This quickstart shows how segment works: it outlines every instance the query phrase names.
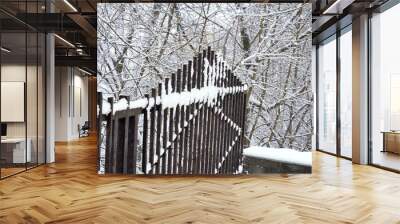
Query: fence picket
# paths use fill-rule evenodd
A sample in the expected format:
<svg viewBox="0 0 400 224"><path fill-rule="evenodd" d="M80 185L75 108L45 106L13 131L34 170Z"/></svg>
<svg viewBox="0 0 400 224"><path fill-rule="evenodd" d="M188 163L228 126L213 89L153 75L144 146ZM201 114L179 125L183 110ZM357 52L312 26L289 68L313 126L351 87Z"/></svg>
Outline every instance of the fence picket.
<svg viewBox="0 0 400 224"><path fill-rule="evenodd" d="M174 174L180 173L179 172L179 166L181 163L180 156L181 154L179 146L180 137L179 139L180 117L180 106L179 103L176 107L175 116L175 121L174 119L175 125L175 134L176 138L174 140L174 147L175 151L174 156ZM177 74L176 91L177 93L181 93L181 69L178 69Z"/></svg>
<svg viewBox="0 0 400 224"><path fill-rule="evenodd" d="M194 146L194 150L193 148L194 154L194 169L193 173L195 174L199 174L200 166L200 155L199 132L200 108L200 103L196 102L195 106L196 110L195 126L194 131L194 140L193 138ZM200 89L201 87L201 69L202 55L203 54L199 53L197 58L196 69L196 73L195 71L196 77L196 89Z"/></svg>
<svg viewBox="0 0 400 224"><path fill-rule="evenodd" d="M172 108L170 108L169 113L169 133L168 137L170 146L169 147L168 162L168 166L167 173L169 174L173 174L174 172L174 167L172 164L176 161L172 159L175 158L175 149L173 146L174 125L174 109ZM176 78L175 74L172 74L171 77L171 93L174 93L176 88Z"/></svg>
<svg viewBox="0 0 400 224"><path fill-rule="evenodd" d="M222 156L222 141L223 143L222 134L223 127L223 122L221 118L221 113L223 105L223 98L221 94L218 97L218 107L217 105L218 113L217 119L218 129L216 130L222 130L218 132L218 137L219 141L217 143L217 160L215 166L215 173L219 173L219 164L221 160ZM223 87L222 80L223 80L222 76L224 71L224 64L222 61L221 66L221 76L218 77L217 86L219 87Z"/></svg>
<svg viewBox="0 0 400 224"><path fill-rule="evenodd" d="M232 129L230 124L228 122L228 137L227 144L228 154L226 160L226 173L228 173L230 172L231 160L231 156L232 154L228 151L232 149ZM227 76L228 87L232 86L231 85L231 71L228 71L228 78ZM231 112L232 107L227 107L227 114L226 114L228 118L231 118ZM232 105L231 102L231 98L232 98L231 94L228 94L228 105Z"/></svg>
<svg viewBox="0 0 400 224"><path fill-rule="evenodd" d="M136 174L137 153L138 139L138 127L137 129L138 123L138 118L139 114L134 115L136 116L130 117L129 124L129 130L128 132L130 137L128 141L129 149L130 149L128 157L128 168L127 172L129 173Z"/></svg>
<svg viewBox="0 0 400 224"><path fill-rule="evenodd" d="M191 114L192 118L189 123L190 127L189 129L188 144L189 155L188 162L188 169L187 173L192 175L193 171L193 167L194 161L193 162L194 154L194 143L193 145L194 123L195 116L194 112L195 108L195 104L191 103L189 107L189 113ZM191 90L194 86L196 78L196 71L197 59L195 56L193 59L193 64L192 61L189 61L188 82L188 91L191 92Z"/></svg>
<svg viewBox="0 0 400 224"><path fill-rule="evenodd" d="M168 149L167 151L168 134L167 135L168 129L168 110L166 107L163 111L163 136L162 134L163 138L163 147L162 145L164 152L162 155L162 168L161 172L162 174L166 174L167 170L167 156L168 154L168 159L170 153ZM169 78L166 78L164 83L165 93L167 96L168 92Z"/></svg>
<svg viewBox="0 0 400 224"><path fill-rule="evenodd" d="M207 130L206 121L207 111L206 106L206 102L202 102L203 108L202 106L201 113L201 124L203 124L201 128L201 133L199 137L201 140L201 146L200 153L201 151L200 168L200 173L204 173L205 169L205 163L207 151L205 143L206 139L205 140L206 136L205 134ZM207 82L207 78L204 73L203 71L201 74L201 78L202 82L201 81L201 86L204 87L206 82ZM203 53L202 64L202 70L204 71L205 69L205 63L204 58L208 56L207 52L204 49ZM208 72L208 69L205 71Z"/></svg>
<svg viewBox="0 0 400 224"><path fill-rule="evenodd" d="M210 148L208 144L210 136L210 131L209 126L210 128L210 122L209 124L210 119L209 102L205 102L204 104L205 108L204 113L204 134L205 134L203 143L203 147L205 152L203 164L204 168L202 169L203 173L208 173L209 165L208 167L209 163L208 161L210 156ZM211 70L209 66L207 69L207 74L205 78L206 80L205 79L206 86L209 86L210 80L210 75L212 71ZM211 49L212 48L208 47L207 52L207 59L209 63L210 66L212 66L211 53Z"/></svg>
<svg viewBox="0 0 400 224"><path fill-rule="evenodd" d="M185 134L186 130L185 126L185 122L187 122L187 120L185 120L185 106L181 106L180 123L180 131L179 135L180 139L179 144L180 151L179 158L179 163L178 172L179 174L183 174L184 172L185 160L186 147L184 146L185 138ZM181 92L184 92L186 88L187 69L187 65L183 65L182 76L181 88Z"/></svg>
<svg viewBox="0 0 400 224"><path fill-rule="evenodd" d="M161 157L161 150L160 152L161 144L161 135L162 129L161 131L162 120L162 116L161 101L159 105L154 107L155 108L157 112L157 116L156 133L156 153L157 157L155 167L155 172L156 174L160 174L160 167L162 158ZM161 99L162 85L160 82L158 85L158 90L156 95Z"/></svg>
<svg viewBox="0 0 400 224"><path fill-rule="evenodd" d="M189 168L190 164L189 161L190 161L189 157L191 148L189 145L189 137L191 128L190 123L190 121L191 105L189 105L185 107L185 123L184 144L184 161L183 165L184 165L183 169L183 173L187 175ZM191 92L191 69L192 63L193 62L189 61L187 67L186 83L185 88L187 92ZM184 70L186 70L185 68L184 66Z"/></svg>
<svg viewBox="0 0 400 224"><path fill-rule="evenodd" d="M129 150L128 146L128 142L129 134L128 135L129 129L129 117L127 113L124 119L124 134L123 138L124 140L123 147L124 145L123 154L123 158L122 156L123 164L122 169L124 174L127 174L128 170L128 163L129 155L128 150Z"/></svg>
<svg viewBox="0 0 400 224"><path fill-rule="evenodd" d="M103 129L103 97L102 93L97 92L96 98L97 102L98 108L97 125L96 123L97 129L97 148L100 149L101 145L101 141L103 141L102 131ZM99 172L100 168L100 162L101 164L100 157L100 150L98 150L97 157L97 169Z"/></svg>
<svg viewBox="0 0 400 224"><path fill-rule="evenodd" d="M155 134L155 129L156 115L155 111L156 107L155 101L156 103L156 89L153 88L151 91L151 97L152 97L154 101L154 105L150 110L150 136L149 155L149 165L151 166L150 173L153 174L154 174L154 167L153 169L154 162L155 144L154 146Z"/></svg>
<svg viewBox="0 0 400 224"><path fill-rule="evenodd" d="M117 171L116 163L117 163L118 144L118 134L119 130L118 126L119 124L118 120L118 116L114 116L113 123L114 126L113 127L114 129L112 141L113 141L113 154L112 159L113 157L112 164L112 169L115 174Z"/></svg>
<svg viewBox="0 0 400 224"><path fill-rule="evenodd" d="M147 145L148 133L148 110L146 109L144 109L143 116L144 117L143 122L143 132L142 151L142 172L145 174L147 174L147 157L148 149ZM146 94L144 95L147 100L148 103L149 101L149 96L150 95Z"/></svg>
<svg viewBox="0 0 400 224"><path fill-rule="evenodd" d="M112 117L113 105L113 98L108 98L107 100L108 102L111 106L111 113L107 115L106 136L106 141L105 160L105 172L108 173L113 171L111 169L112 165L112 146L113 128L112 121L113 121Z"/></svg>

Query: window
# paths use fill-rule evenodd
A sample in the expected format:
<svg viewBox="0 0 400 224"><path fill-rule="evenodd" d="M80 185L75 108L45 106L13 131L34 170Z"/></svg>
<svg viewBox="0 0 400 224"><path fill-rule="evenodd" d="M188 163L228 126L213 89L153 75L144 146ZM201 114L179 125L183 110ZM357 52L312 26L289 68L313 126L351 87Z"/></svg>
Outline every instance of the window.
<svg viewBox="0 0 400 224"><path fill-rule="evenodd" d="M10 22L0 24L0 45L1 49L0 56L0 87L1 93L0 102L2 137L0 148L0 178L4 178L11 175L18 173L45 163L45 60L46 56L45 47L45 35L4 13L0 13L0 17ZM1 1L0 6L19 6L20 17L27 13L39 13L44 2L43 1L27 2L5 2Z"/></svg>
<svg viewBox="0 0 400 224"><path fill-rule="evenodd" d="M333 36L324 43L320 44L318 50L318 116L319 114L318 123L318 149L332 153L336 153L336 83L336 36Z"/></svg>
<svg viewBox="0 0 400 224"><path fill-rule="evenodd" d="M398 56L400 51L400 33L397 28L400 20L400 5L397 5L384 12L373 16L371 20L372 45L371 54L372 61L371 86L371 111L370 111L372 147L372 163L376 165L383 166L391 169L400 170L400 105L399 101L400 91L400 65Z"/></svg>
<svg viewBox="0 0 400 224"><path fill-rule="evenodd" d="M352 158L352 38L351 25L342 31L340 38L340 141L341 145L340 148L341 156Z"/></svg>

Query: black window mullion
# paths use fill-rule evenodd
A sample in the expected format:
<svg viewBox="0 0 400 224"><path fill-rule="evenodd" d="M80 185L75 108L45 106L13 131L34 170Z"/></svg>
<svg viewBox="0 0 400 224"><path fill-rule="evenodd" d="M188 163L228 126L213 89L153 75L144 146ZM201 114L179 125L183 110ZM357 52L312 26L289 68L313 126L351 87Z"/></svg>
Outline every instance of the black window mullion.
<svg viewBox="0 0 400 224"><path fill-rule="evenodd" d="M341 83L341 78L340 49L340 38L341 34L340 30L337 30L336 35L336 152L337 156L341 157L341 110L340 106L341 100L341 87L340 89Z"/></svg>
<svg viewBox="0 0 400 224"><path fill-rule="evenodd" d="M44 117L42 117L44 120L44 136L43 134L44 142L44 162L46 165L47 161L47 147L49 143L48 144L47 133L47 124L48 126L47 117L47 105L48 107L47 100L47 92L48 94L47 85L48 74L47 61L47 51L48 35L47 31L45 32L44 33L44 53L43 57L44 61L44 67L42 70L42 83L44 80L44 112ZM45 9L45 13L48 13L48 6L50 3L46 0L44 1Z"/></svg>
<svg viewBox="0 0 400 224"><path fill-rule="evenodd" d="M315 114L316 118L315 122L316 134L316 148L318 151L319 147L319 43L318 45L317 43L315 52L316 56L316 65L315 69L316 69L315 73L316 75L315 79L316 89L315 99L316 103L315 105L316 107Z"/></svg>
<svg viewBox="0 0 400 224"><path fill-rule="evenodd" d="M27 152L28 145L27 138L27 114L27 84L28 62L28 27L26 23L25 24L25 79L24 98L24 111L25 131L25 170L27 170L27 161L28 157ZM25 3L25 21L27 21L27 7L28 1L26 0Z"/></svg>
<svg viewBox="0 0 400 224"><path fill-rule="evenodd" d="M368 164L373 164L373 160L372 129L372 77L372 58L371 60L372 54L372 33L371 27L372 27L371 23L372 17L372 12L371 9L368 13L368 19L367 24L368 22L367 28L368 26L367 35L367 44L368 48L367 59L367 67L368 65L367 74L367 80L368 86L367 93L368 91L367 98L367 104L368 109L367 114L368 123L367 126L368 138L367 136L368 144Z"/></svg>
<svg viewBox="0 0 400 224"><path fill-rule="evenodd" d="M0 85L2 80L2 72L1 74L2 66L2 53L0 50ZM0 47L2 47L2 34L1 27L2 29L2 24L0 21ZM1 85L0 86L0 127L2 123L1 122L1 109L2 111L1 104ZM2 168L1 159L0 160L0 179L2 179L2 172L1 174ZM3 158L1 156L2 148L0 143L0 158Z"/></svg>
<svg viewBox="0 0 400 224"><path fill-rule="evenodd" d="M36 65L36 166L40 165L39 164L39 68L39 34L36 30L36 60L37 58ZM39 14L39 0L37 0L36 3L36 13Z"/></svg>

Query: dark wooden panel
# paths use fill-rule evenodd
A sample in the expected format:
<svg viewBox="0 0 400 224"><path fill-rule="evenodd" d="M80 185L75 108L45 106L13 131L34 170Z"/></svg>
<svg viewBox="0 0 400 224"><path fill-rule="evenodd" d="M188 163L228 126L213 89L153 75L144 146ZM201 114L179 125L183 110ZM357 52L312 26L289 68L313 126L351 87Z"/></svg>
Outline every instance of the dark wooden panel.
<svg viewBox="0 0 400 224"><path fill-rule="evenodd" d="M185 134L184 141L185 139L184 146L185 144L184 157L184 167L183 172L184 174L188 174L190 169L191 163L191 149L190 142L189 137L190 139L190 133L192 129L191 125L190 116L191 112L192 104L191 104L185 107L185 121L187 122L187 126L185 129ZM186 86L186 91L190 92L191 90L191 79L192 63L190 60L188 63L187 72L187 76L186 81L187 79Z"/></svg>
<svg viewBox="0 0 400 224"><path fill-rule="evenodd" d="M175 159L175 148L173 144L174 124L174 110L172 107L169 111L169 133L168 137L170 146L169 147L168 162L168 166L167 173L169 174L173 174L174 172L174 168L173 163L177 160L173 160L174 157ZM171 79L171 83L172 93L174 93L176 88L176 78L175 74L172 74Z"/></svg>
<svg viewBox="0 0 400 224"><path fill-rule="evenodd" d="M112 161L113 155L112 151L113 143L112 139L113 137L113 129L114 131L112 115L113 107L113 98L108 98L108 102L111 106L111 113L107 115L106 135L106 141L105 160L105 172L108 173L113 172L112 167Z"/></svg>
<svg viewBox="0 0 400 224"><path fill-rule="evenodd" d="M193 173L195 174L199 174L200 166L200 143L199 145L200 140L199 136L200 130L199 132L200 126L199 127L200 113L200 103L196 101L195 108L196 112L196 116L194 128L194 135L193 140L194 144L193 152L194 150L194 164ZM196 70L196 88L199 89L201 88L201 71L202 53L198 54Z"/></svg>
<svg viewBox="0 0 400 224"><path fill-rule="evenodd" d="M154 174L154 168L153 166L154 162L155 144L155 135L156 109L155 111L156 106L154 105L150 110L150 127L149 151L149 163L151 166L150 174ZM156 89L153 88L151 91L151 96L155 103L156 97Z"/></svg>
<svg viewBox="0 0 400 224"><path fill-rule="evenodd" d="M123 173L126 174L128 173L128 159L130 159L129 156L129 151L128 153L129 147L128 141L129 137L128 131L129 133L129 116L125 116L124 120L124 125L123 148L123 159L122 157L123 165ZM133 161L130 161L130 165L132 162Z"/></svg>
<svg viewBox="0 0 400 224"><path fill-rule="evenodd" d="M156 174L160 174L161 156L160 152L161 144L161 135L162 129L161 131L162 119L162 111L161 106L155 106L155 107L157 111L156 130L156 149L157 161L155 165L155 172ZM160 82L158 85L158 94L157 94L161 99L162 85Z"/></svg>
<svg viewBox="0 0 400 224"><path fill-rule="evenodd" d="M173 173L175 174L179 173L179 166L181 162L180 158L181 154L181 148L179 147L179 143L180 139L179 136L179 132L180 124L179 126L180 118L180 105L177 105L176 107L175 114L175 118L174 122L175 128L175 134L176 138L174 141L174 150L175 148L174 157L174 161L173 165L174 165ZM181 78L182 74L181 73L181 69L178 69L177 73L176 92L179 93L181 92Z"/></svg>
<svg viewBox="0 0 400 224"><path fill-rule="evenodd" d="M137 160L137 155L138 135L138 118L139 114L134 115L136 116L131 116L129 122L129 130L128 135L129 133L129 138L128 142L129 146L128 163L128 173L136 174Z"/></svg>
<svg viewBox="0 0 400 224"><path fill-rule="evenodd" d="M147 153L148 149L147 145L148 137L148 114L147 109L144 109L143 116L143 133L142 152L142 172L145 174L147 174ZM145 94L145 98L146 98L148 102L149 99L149 95L147 94Z"/></svg>
<svg viewBox="0 0 400 224"><path fill-rule="evenodd" d="M163 143L162 141L164 152L162 156L162 168L161 172L162 174L166 174L167 170L167 154L169 157L170 152L167 148L168 136L168 110L167 108L163 110ZM167 95L169 90L168 89L169 82L169 78L166 78L165 81L164 85L165 89L165 94Z"/></svg>
<svg viewBox="0 0 400 224"><path fill-rule="evenodd" d="M185 170L185 154L186 148L184 144L185 140L185 133L186 131L184 126L186 121L185 118L185 106L180 106L181 109L180 114L180 131L181 129L179 136L179 146L180 150L179 155L178 172L179 174L183 174ZM181 92L185 91L186 86L187 70L187 65L183 65L181 88Z"/></svg>
<svg viewBox="0 0 400 224"><path fill-rule="evenodd" d="M92 131L98 130L97 131L97 171L101 170L100 169L100 154L101 142L103 139L102 133L103 127L102 129L103 123L103 95L101 92L97 92L97 106L99 109L97 118L96 129L93 129L92 127ZM1 153L1 145L0 147L0 155ZM0 179L1 177L1 169L0 171Z"/></svg>

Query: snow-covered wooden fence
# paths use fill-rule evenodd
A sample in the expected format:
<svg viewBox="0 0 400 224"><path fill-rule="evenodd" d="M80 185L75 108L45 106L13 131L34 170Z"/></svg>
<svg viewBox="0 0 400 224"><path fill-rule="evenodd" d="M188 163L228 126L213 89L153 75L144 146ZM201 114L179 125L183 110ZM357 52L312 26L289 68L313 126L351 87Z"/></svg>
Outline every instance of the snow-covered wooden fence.
<svg viewBox="0 0 400 224"><path fill-rule="evenodd" d="M100 155L104 156L103 164L105 173L148 174L234 174L240 171L242 160L245 115L246 109L246 87L232 72L222 58L215 54L210 47L192 59L163 83L159 83L158 88L151 90L151 95L146 94L144 98L134 101L124 98L116 102L111 98L99 104L99 124L102 128L99 137L99 145ZM142 123L142 131L139 135L139 123ZM143 122L138 122L141 116Z"/></svg>

